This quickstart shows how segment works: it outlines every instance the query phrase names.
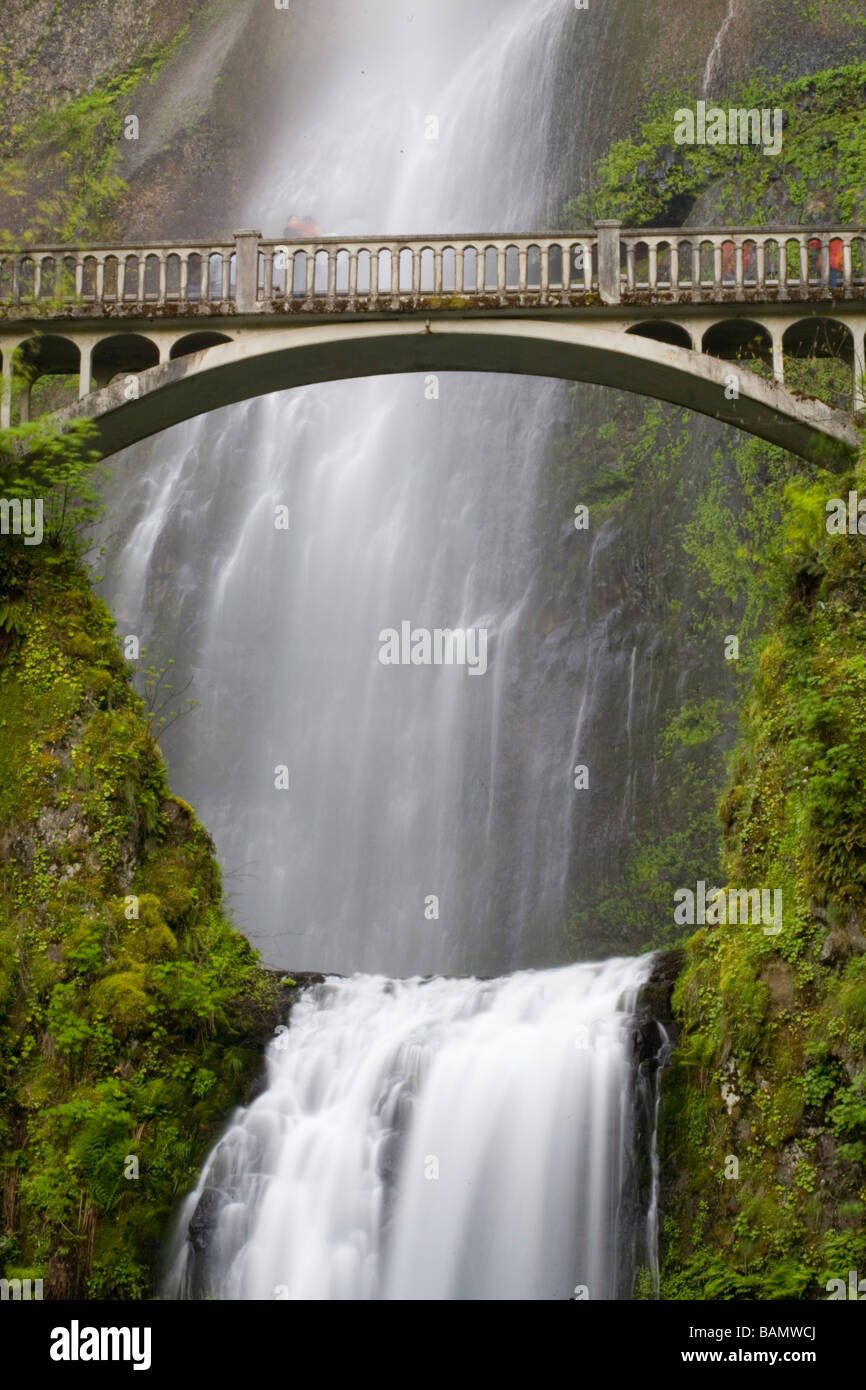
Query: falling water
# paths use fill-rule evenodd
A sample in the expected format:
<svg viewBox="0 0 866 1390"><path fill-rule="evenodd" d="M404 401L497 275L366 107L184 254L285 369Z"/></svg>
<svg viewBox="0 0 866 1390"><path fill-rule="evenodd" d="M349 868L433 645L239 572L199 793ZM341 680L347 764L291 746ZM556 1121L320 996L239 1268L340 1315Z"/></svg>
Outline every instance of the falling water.
<svg viewBox="0 0 866 1390"><path fill-rule="evenodd" d="M483 973L562 962L565 888L574 838L575 797L571 774L576 699L591 676L591 651L573 649L564 661L563 632L543 632L533 591L540 547L557 539L537 535L537 486L550 430L568 414L564 388L557 382L443 375L433 400L423 376L340 383L300 390L213 414L122 456L117 464L119 517L104 567L109 599L125 632L139 633L159 665L170 656L203 708L165 739L175 788L197 805L219 848L239 922L272 964L300 970ZM560 118L553 100L572 11L559 1L473 5L471 20L458 3L405 9L391 1L373 26L366 8L351 4L305 9L287 58L286 111L274 114L272 145L250 192L250 219L266 230L279 231L291 211L311 212L327 231L508 226L532 226L555 193L546 144ZM379 633L405 621L422 628L486 628L490 670L476 679L455 668L387 668L378 663ZM274 507L289 508L290 530L274 530ZM278 765L288 768L289 791L273 786ZM439 139L424 139L428 114L438 120ZM568 170L559 170L559 198L568 190Z"/></svg>
<svg viewBox="0 0 866 1390"><path fill-rule="evenodd" d="M293 1010L291 1029L270 1047L266 1090L246 1109L238 1112L206 1163L198 1186L184 1203L166 1285L167 1296L230 1299L600 1299L628 1296L636 1258L643 1258L651 1213L634 1212L630 1194L633 1116L630 1018L648 961L615 960L489 981L436 979L395 982L375 975L332 981L307 992Z"/></svg>
<svg viewBox="0 0 866 1390"><path fill-rule="evenodd" d="M641 1224L631 1191L633 999L648 962L611 962L485 980L448 978L560 965L578 803L572 776L611 676L603 661L606 624L575 644L566 625L543 622L536 580L540 553L569 535L568 514L552 536L538 535L538 491L551 432L569 417L565 389L553 382L443 375L432 398L422 377L332 383L217 412L119 460L114 536L106 538L108 594L125 632L139 632L159 662L174 654L204 708L172 729L167 745L175 788L195 802L216 838L239 923L272 964L299 970L371 972L323 984L294 1006L289 1030L270 1051L266 1091L234 1120L182 1210L167 1288L173 1296L370 1298L567 1297L580 1285L596 1298L628 1294ZM277 235L290 214L311 215L329 233L532 227L568 193L568 169L551 170L568 33L579 12L561 0L400 5L379 0L375 11L355 3L293 6L284 103L250 193L250 224ZM484 628L489 634L489 671L475 678L461 667L383 667L378 634L407 621L420 628ZM276 506L289 508L289 530L274 530ZM276 767L288 768L289 790L274 788ZM424 140L429 115L438 119L439 140Z"/></svg>
<svg viewBox="0 0 866 1390"><path fill-rule="evenodd" d="M718 67L720 58L722 45L735 14L735 0L728 0L727 12L720 27L715 36L705 67L702 84L702 94L705 98L709 93L709 88Z"/></svg>

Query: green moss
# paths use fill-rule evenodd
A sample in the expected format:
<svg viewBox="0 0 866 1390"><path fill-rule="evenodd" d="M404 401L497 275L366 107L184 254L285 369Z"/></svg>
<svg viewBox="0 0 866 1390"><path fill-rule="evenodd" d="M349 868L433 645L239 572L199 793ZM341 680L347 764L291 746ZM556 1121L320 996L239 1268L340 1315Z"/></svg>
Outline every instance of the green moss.
<svg viewBox="0 0 866 1390"><path fill-rule="evenodd" d="M684 1030L665 1087L662 1115L672 1223L666 1245L663 1281L664 1296L823 1297L828 1277L843 1277L866 1240L866 968L861 926L866 880L866 661L866 557L859 537L827 535L826 500L864 487L864 463L848 476L791 479L784 488L777 530L769 535L758 576L774 602L773 629L758 645L753 694L745 706L742 737L731 762L731 785L722 802L725 872L730 881L783 889L783 931L771 939L759 928L705 928L688 942L686 965L674 992L674 1010ZM693 1087L703 1091L717 1120L701 1128L687 1124ZM726 1154L739 1159L737 1181L708 1184L706 1170L722 1171ZM689 1235L702 1208L705 1222L701 1242ZM722 1104L724 1085L737 1097L731 1109Z"/></svg>
<svg viewBox="0 0 866 1390"><path fill-rule="evenodd" d="M193 1186L203 1154L260 1065L260 1044L279 1016L278 986L227 918L212 844L189 806L169 794L164 763L119 650L113 622L74 557L59 552L59 565L1 553L5 636L0 643L0 1184L13 1182L17 1193L15 1231L3 1238L1 1269L26 1264L46 1274L46 1296L143 1297L153 1292L154 1262L178 1195Z"/></svg>

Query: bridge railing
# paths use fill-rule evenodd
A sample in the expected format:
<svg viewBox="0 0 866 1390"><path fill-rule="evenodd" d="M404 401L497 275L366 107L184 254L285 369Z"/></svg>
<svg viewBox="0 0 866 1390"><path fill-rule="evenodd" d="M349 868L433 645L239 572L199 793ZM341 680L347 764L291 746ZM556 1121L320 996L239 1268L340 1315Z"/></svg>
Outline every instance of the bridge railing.
<svg viewBox="0 0 866 1390"><path fill-rule="evenodd" d="M301 243L266 241L260 243L256 301L264 308L366 307L397 308L422 300L431 305L474 301L480 304L507 304L529 296L590 298L598 291L597 236L588 233L568 236L525 238L483 236L469 238L431 237L408 240L308 241Z"/></svg>
<svg viewBox="0 0 866 1390"><path fill-rule="evenodd" d="M255 231L240 232L226 241L74 248L50 246L0 251L0 317L117 316L251 313L392 311L417 307L490 308L529 305L708 302L866 297L866 228L661 229L623 230L617 222L602 222L593 230L519 237L502 234L459 237L264 239Z"/></svg>
<svg viewBox="0 0 866 1390"><path fill-rule="evenodd" d="M756 298L762 300L826 297L851 297L866 286L866 234L862 228L805 228L801 227L721 231L717 229L621 231L619 292L623 300L652 297L673 302Z"/></svg>
<svg viewBox="0 0 866 1390"><path fill-rule="evenodd" d="M234 241L215 244L206 242L76 248L62 247L38 247L15 252L0 251L0 306L60 313L65 305L75 303L98 315L134 311L150 312L155 308L178 308L184 311L220 312L229 310L235 300L237 247Z"/></svg>

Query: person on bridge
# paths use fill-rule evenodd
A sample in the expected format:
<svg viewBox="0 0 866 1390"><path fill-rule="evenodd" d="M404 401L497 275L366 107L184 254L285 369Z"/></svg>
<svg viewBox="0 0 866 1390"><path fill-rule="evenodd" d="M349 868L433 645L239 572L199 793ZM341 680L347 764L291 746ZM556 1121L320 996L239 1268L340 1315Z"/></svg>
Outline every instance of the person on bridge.
<svg viewBox="0 0 866 1390"><path fill-rule="evenodd" d="M321 230L309 216L301 218L296 215L291 215L283 232L283 238L290 240L295 240L321 236Z"/></svg>
<svg viewBox="0 0 866 1390"><path fill-rule="evenodd" d="M829 287L833 289L842 287L844 283L844 247L841 238L831 238L829 246ZM809 250L815 254L816 260L816 276L820 282L822 271L822 244L820 239L816 237L809 240Z"/></svg>

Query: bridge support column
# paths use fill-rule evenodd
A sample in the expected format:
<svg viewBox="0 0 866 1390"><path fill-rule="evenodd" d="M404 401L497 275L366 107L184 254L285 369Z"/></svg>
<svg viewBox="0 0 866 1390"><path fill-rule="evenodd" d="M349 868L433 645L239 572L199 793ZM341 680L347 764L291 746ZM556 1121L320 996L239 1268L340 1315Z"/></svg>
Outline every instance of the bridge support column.
<svg viewBox="0 0 866 1390"><path fill-rule="evenodd" d="M855 414L866 411L866 389L864 389L864 376L866 376L866 343L864 339L866 335L866 324L859 323L852 327L852 333L854 341L853 368L854 387L853 396L853 409Z"/></svg>
<svg viewBox="0 0 866 1390"><path fill-rule="evenodd" d="M773 369L774 378L779 384L784 385L783 329L774 327L771 329L772 339Z"/></svg>
<svg viewBox="0 0 866 1390"><path fill-rule="evenodd" d="M239 313L253 313L257 307L258 291L258 251L261 235L259 231L246 230L235 233L236 249L236 281L235 296L236 308Z"/></svg>
<svg viewBox="0 0 866 1390"><path fill-rule="evenodd" d="M84 340L79 347L80 356L79 373L79 400L90 394L92 374L92 365L93 343Z"/></svg>
<svg viewBox="0 0 866 1390"><path fill-rule="evenodd" d="M11 424L12 389L15 345L3 343L2 352L2 389L0 389L0 428L8 428Z"/></svg>
<svg viewBox="0 0 866 1390"><path fill-rule="evenodd" d="M599 293L603 303L610 304L619 304L621 299L620 248L620 232L621 222L617 220L605 220L597 223L598 247L598 281Z"/></svg>

